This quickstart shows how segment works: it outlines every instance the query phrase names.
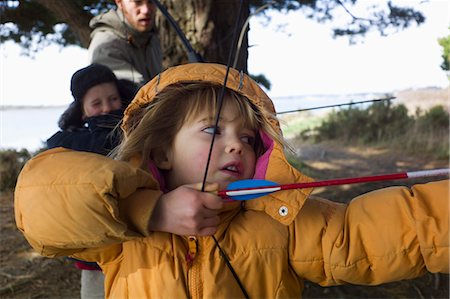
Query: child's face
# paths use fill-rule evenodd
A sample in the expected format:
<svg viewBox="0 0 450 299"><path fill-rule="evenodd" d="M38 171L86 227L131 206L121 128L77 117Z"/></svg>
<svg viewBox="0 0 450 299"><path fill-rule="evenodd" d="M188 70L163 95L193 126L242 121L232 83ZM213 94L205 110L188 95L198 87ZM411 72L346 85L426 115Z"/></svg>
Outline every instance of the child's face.
<svg viewBox="0 0 450 299"><path fill-rule="evenodd" d="M224 105L222 109L209 167L207 179L208 182L219 183L220 188L224 188L231 182L244 179L252 178L254 173L256 158L254 147L256 133L254 129L244 127L243 122L236 109L232 104L228 105L225 97ZM172 148L167 155L167 170L165 178L169 191L182 185L202 182L203 179L214 130L215 120L210 118L208 113L204 112L196 117L191 121L185 123L175 137Z"/></svg>
<svg viewBox="0 0 450 299"><path fill-rule="evenodd" d="M118 90L116 84L109 82L96 85L90 88L86 93L83 98L83 118L97 116L110 113L112 111L120 109L122 105L121 98Z"/></svg>

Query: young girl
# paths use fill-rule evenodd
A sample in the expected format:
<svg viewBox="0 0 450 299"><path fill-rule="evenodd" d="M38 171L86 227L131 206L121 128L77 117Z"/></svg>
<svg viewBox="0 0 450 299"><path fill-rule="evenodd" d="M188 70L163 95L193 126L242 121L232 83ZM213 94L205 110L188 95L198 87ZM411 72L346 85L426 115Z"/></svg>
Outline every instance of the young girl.
<svg viewBox="0 0 450 299"><path fill-rule="evenodd" d="M106 298L285 298L300 297L304 278L324 286L344 283L374 284L416 277L426 272L449 272L449 181L441 181L415 186L411 189L400 187L387 188L362 195L347 205L310 197L311 190L280 191L253 200L227 203L215 195L215 191L225 188L231 182L248 178L262 178L283 184L311 180L292 167L285 158L281 134L271 101L255 82L243 74L231 69L218 127L215 128L216 99L220 92L226 70L224 66L212 64L188 64L168 69L141 89L126 111L122 126L125 136L116 153L119 161L95 155L58 149L48 151L30 161L21 172L16 189L15 206L17 225L34 248L45 256L71 255L78 258L99 263L105 275ZM210 230L194 236L178 231L166 223L167 215L181 210L196 217ZM209 164L205 192L200 191L212 137L215 132L216 136ZM83 200L72 200L75 195Z"/></svg>

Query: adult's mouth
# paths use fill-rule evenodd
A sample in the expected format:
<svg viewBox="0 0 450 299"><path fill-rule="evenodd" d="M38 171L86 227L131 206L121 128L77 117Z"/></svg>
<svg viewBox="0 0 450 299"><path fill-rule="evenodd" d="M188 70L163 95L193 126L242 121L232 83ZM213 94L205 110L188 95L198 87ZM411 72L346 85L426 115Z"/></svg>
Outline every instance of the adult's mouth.
<svg viewBox="0 0 450 299"><path fill-rule="evenodd" d="M142 25L148 26L150 23L151 22L151 18L142 18L144 19L139 19L139 23Z"/></svg>

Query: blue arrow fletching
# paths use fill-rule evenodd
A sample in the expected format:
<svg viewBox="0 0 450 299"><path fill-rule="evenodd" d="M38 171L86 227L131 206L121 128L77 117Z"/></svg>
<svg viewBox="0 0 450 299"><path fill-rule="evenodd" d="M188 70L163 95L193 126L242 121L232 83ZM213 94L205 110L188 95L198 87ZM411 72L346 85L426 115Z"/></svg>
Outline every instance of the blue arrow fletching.
<svg viewBox="0 0 450 299"><path fill-rule="evenodd" d="M271 181L263 180L259 180L247 179L249 180L244 180L236 181L232 183L229 184L226 190L229 191L241 189L253 188L257 189L259 187L267 187L278 186L280 185L276 183ZM261 190L261 192L255 194L237 195L228 196L234 200L248 200L264 196L265 195L272 193L274 191L265 192Z"/></svg>

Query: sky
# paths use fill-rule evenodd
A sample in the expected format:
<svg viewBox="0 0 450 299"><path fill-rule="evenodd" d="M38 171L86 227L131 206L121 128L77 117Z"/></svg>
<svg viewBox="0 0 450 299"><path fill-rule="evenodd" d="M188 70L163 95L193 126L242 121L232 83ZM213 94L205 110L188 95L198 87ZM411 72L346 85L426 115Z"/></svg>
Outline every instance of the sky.
<svg viewBox="0 0 450 299"><path fill-rule="evenodd" d="M422 11L428 19L419 27L415 26L386 37L381 37L376 33L368 35L361 44L349 45L347 38L332 39L331 27L306 19L301 12L285 14L274 12L269 14L272 18L269 24L259 17L253 17L250 22L249 43L249 72L253 74L263 73L272 83L272 88L267 92L272 98L297 95L369 93L374 92L391 92L411 88L436 87L448 87L448 79L444 71L440 68L442 50L436 39L449 35L450 9L450 2L445 0L433 0L428 2L399 0L394 2L407 6L414 6ZM43 106L66 105L72 101L70 90L70 80L72 73L88 64L87 50L77 47L69 47L61 49L57 46L51 46L36 54L34 59L19 54L21 49L10 41L0 45L0 105L24 105ZM277 30L281 25L283 30ZM359 0L363 3L368 0Z"/></svg>

